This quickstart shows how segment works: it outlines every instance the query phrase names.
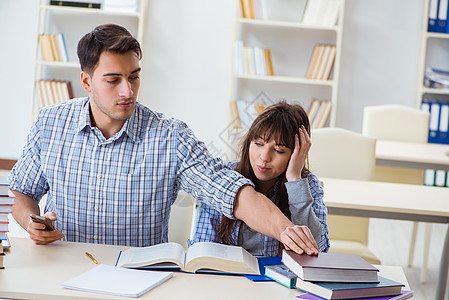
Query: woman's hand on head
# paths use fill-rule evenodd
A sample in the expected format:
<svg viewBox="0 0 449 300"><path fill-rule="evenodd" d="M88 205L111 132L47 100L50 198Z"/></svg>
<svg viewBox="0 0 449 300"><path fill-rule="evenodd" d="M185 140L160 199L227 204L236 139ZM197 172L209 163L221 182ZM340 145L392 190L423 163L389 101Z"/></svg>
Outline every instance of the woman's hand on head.
<svg viewBox="0 0 449 300"><path fill-rule="evenodd" d="M287 181L291 181L298 180L302 178L301 173L305 165L305 163L311 144L310 138L305 128L303 126L298 130L298 134L295 137L295 147L290 158L290 160L286 170L286 175Z"/></svg>

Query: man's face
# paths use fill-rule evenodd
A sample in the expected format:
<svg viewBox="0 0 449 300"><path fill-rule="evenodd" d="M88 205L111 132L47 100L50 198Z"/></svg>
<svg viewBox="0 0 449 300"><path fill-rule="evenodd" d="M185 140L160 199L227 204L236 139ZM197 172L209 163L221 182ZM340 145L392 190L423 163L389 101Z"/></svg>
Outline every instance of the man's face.
<svg viewBox="0 0 449 300"><path fill-rule="evenodd" d="M101 53L98 64L92 76L82 71L81 78L82 84L85 90L89 93L90 99L91 110L94 121L98 127L108 124L123 124L133 113L140 84L140 69L139 60L136 54L132 51L122 54L107 52Z"/></svg>

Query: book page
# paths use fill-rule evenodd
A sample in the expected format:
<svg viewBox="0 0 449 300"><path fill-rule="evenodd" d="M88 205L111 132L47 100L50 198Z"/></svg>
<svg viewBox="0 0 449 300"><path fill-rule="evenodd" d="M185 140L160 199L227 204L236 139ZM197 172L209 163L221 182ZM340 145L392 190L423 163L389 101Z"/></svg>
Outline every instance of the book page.
<svg viewBox="0 0 449 300"><path fill-rule="evenodd" d="M196 271L199 267L217 270L225 272L232 272L250 274L258 274L259 271L257 258L253 256L241 247L208 242L200 242L192 245L188 250L185 263L186 267L189 271ZM192 262L192 266L188 266L190 262Z"/></svg>
<svg viewBox="0 0 449 300"><path fill-rule="evenodd" d="M185 250L183 246L179 244L175 243L165 243L147 247L131 248L121 253L117 266L122 267L135 267L146 266L154 263L163 262L172 262L177 264L181 267L185 266L184 265L185 257Z"/></svg>

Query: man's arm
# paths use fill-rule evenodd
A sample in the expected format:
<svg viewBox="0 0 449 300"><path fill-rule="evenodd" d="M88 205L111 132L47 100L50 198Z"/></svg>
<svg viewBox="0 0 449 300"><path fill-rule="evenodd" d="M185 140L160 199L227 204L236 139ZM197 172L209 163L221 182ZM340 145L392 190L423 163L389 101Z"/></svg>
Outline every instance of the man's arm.
<svg viewBox="0 0 449 300"><path fill-rule="evenodd" d="M290 249L300 254L304 252L310 255L319 253L316 243L312 243L313 237L309 231L305 231L299 226L292 223L276 206L276 205L262 194L257 192L250 186L244 186L239 191L236 197L234 205L234 216L244 222L253 229L261 233L281 241L287 249Z"/></svg>
<svg viewBox="0 0 449 300"><path fill-rule="evenodd" d="M40 215L40 210L38 204L30 197L22 193L16 191L12 191L16 197L15 198L15 203L12 207L12 214L14 218L29 234L31 239L37 244L47 244L55 241L61 239L64 235L57 230L50 231L42 230L46 227L44 224L33 222L30 217L30 214ZM53 221L57 220L55 212L49 212L43 215Z"/></svg>

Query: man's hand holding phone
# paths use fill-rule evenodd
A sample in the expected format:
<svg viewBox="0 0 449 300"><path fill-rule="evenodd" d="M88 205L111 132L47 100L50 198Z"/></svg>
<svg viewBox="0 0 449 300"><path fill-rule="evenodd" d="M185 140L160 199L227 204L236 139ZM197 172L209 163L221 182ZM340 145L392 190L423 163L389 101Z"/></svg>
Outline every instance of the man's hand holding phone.
<svg viewBox="0 0 449 300"><path fill-rule="evenodd" d="M64 236L62 233L55 229L52 222L57 220L56 214L53 212L46 212L43 216L39 216L31 214L29 223L27 229L28 234L29 233L30 237L34 242L36 244L47 244L63 238Z"/></svg>

